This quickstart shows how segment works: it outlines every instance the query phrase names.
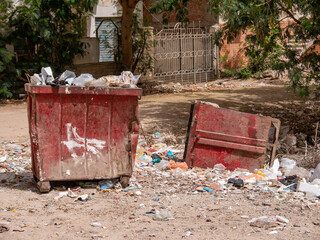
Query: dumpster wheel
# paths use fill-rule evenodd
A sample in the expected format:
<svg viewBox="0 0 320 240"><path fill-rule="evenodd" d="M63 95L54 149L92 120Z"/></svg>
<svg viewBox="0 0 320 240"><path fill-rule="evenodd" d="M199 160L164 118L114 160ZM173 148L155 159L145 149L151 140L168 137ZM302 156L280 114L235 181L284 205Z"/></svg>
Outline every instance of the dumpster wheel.
<svg viewBox="0 0 320 240"><path fill-rule="evenodd" d="M50 181L38 181L37 184L37 186L40 192L43 193L47 193L51 190Z"/></svg>
<svg viewBox="0 0 320 240"><path fill-rule="evenodd" d="M129 185L130 176L124 176L126 175L120 177L120 183L123 188L128 187L126 186L130 186Z"/></svg>

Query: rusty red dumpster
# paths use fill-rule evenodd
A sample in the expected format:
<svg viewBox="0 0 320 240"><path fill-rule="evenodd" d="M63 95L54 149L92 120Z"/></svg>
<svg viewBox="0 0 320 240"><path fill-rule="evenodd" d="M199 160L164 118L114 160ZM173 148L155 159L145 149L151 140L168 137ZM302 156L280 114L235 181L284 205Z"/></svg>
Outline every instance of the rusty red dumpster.
<svg viewBox="0 0 320 240"><path fill-rule="evenodd" d="M275 156L280 124L280 120L268 117L251 114L220 108L210 103L195 101L192 105L191 110L184 158L190 167L213 168L215 164L222 163L230 170L237 168L244 168L252 171L263 166L266 159L266 152L267 148L271 148L270 155L272 162Z"/></svg>
<svg viewBox="0 0 320 240"><path fill-rule="evenodd" d="M95 89L62 86L58 87L44 86L34 86L26 83L25 88L28 94L28 115L32 157L32 168L33 174L38 181L38 185L41 192L50 191L50 181L85 180L120 178L125 186L132 174L139 131L138 106L138 99L142 94L142 90L137 88L133 89L117 88Z"/></svg>

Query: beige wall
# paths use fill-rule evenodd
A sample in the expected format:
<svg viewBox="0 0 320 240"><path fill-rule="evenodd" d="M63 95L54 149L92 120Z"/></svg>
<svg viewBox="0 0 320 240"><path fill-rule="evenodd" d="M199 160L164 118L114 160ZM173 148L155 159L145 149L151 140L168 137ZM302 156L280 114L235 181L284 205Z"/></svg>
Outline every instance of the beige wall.
<svg viewBox="0 0 320 240"><path fill-rule="evenodd" d="M74 60L74 64L82 64L91 63L95 63L99 62L99 42L97 38L85 38L84 37L83 42L86 43L86 50L85 48L86 53L83 57L79 56L77 56Z"/></svg>
<svg viewBox="0 0 320 240"><path fill-rule="evenodd" d="M119 73L117 70L116 64L112 62L107 62L103 63L97 63L79 64L72 67L67 68L67 69L75 72L78 77L81 73L89 73L93 75L93 77L97 78L108 75L119 75Z"/></svg>

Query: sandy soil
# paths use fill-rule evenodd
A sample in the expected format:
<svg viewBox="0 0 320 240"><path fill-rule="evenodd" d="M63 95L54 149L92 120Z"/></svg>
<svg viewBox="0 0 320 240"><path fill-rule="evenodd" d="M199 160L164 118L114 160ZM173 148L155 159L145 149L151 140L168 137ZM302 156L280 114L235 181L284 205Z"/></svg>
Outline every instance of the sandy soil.
<svg viewBox="0 0 320 240"><path fill-rule="evenodd" d="M216 193L201 192L197 194L192 194L199 182L195 183L190 179L173 174L169 177L164 177L157 173L145 172L139 168L135 173L137 181L141 186L141 195L137 195L132 191L125 192L115 190L106 193L102 193L93 188L82 189L78 194L92 194L93 199L86 202L81 202L65 196L57 201L53 199L59 194L59 190L53 190L47 194L39 194L32 179L32 173L28 170L10 176L6 173L0 173L0 177L12 178L6 182L0 182L0 239L148 239L313 239L320 239L320 204L304 201L289 194L285 200L277 200L273 194L248 188L243 190L231 189L226 192ZM264 86L253 84L249 87L235 87L231 89L224 89L186 93L150 95L142 98L140 105L141 122L146 133L163 132L171 132L183 138L185 134L189 114L190 104L193 100L200 100L218 103L221 107L250 112L262 112L266 109L274 108L279 109L296 104L304 104L302 100L287 90L286 86L275 84L268 84ZM28 139L28 130L26 104L14 104L0 105L0 142L6 140L15 140L19 142ZM270 235L268 230L251 227L248 222L252 217L280 215L286 217L290 222L283 231L279 230L276 234ZM146 214L147 210L167 208L172 212L174 219L167 221L155 221L152 214ZM90 225L93 221L101 223L102 227L94 227ZM10 229L1 233L1 226L5 226ZM253 105L267 107L263 109L249 106ZM191 232L191 236L186 236L187 232ZM159 197L159 202L153 199Z"/></svg>

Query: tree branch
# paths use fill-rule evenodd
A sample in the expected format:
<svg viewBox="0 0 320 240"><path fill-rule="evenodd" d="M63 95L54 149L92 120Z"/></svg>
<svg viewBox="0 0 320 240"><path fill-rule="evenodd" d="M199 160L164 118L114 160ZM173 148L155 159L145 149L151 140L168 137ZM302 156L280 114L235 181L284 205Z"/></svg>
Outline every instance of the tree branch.
<svg viewBox="0 0 320 240"><path fill-rule="evenodd" d="M293 19L296 23L301 24L301 21L296 18L293 13L289 11L289 9L285 7L280 3L279 2L280 9L289 15L289 17Z"/></svg>

